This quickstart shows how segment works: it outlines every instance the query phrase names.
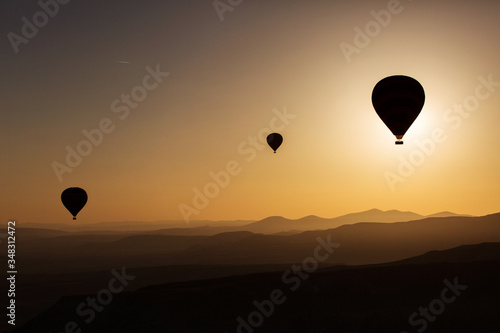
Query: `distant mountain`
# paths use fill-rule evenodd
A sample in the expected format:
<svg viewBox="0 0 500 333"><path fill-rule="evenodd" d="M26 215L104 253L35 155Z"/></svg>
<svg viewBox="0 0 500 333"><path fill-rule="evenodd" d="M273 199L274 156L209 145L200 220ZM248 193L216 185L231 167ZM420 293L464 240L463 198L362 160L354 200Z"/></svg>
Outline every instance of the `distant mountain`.
<svg viewBox="0 0 500 333"><path fill-rule="evenodd" d="M18 239L23 242L25 241L29 241L42 238L49 238L61 236L67 236L72 234L66 231L49 229L37 228L16 228L16 234Z"/></svg>
<svg viewBox="0 0 500 333"><path fill-rule="evenodd" d="M384 211L377 209L372 209L366 211L344 215L336 218L337 219L341 219L345 221L349 221L350 223L365 222L381 222L385 223L392 222L402 222L416 220L426 217L419 214L408 211L402 211L394 210Z"/></svg>
<svg viewBox="0 0 500 333"><path fill-rule="evenodd" d="M433 214L425 216L429 218L432 217L449 217L460 216L471 217L471 215L463 214L457 214L452 212L446 211L442 211L444 212L440 212Z"/></svg>
<svg viewBox="0 0 500 333"><path fill-rule="evenodd" d="M18 252L19 258L23 260L25 273L48 272L68 272L82 270L96 270L124 266L130 267L198 264L211 265L231 265L280 264L300 262L312 253L318 245L318 238L341 244L325 262L331 264L363 265L390 262L420 255L433 250L444 250L462 245L489 242L500 242L500 213L481 217L463 217L429 218L408 222L386 223L367 222L343 225L337 228L326 230L308 231L297 234L283 235L271 235L259 234L243 231L224 233L213 236L175 236L156 234L130 235L74 235L41 239L31 242L25 242Z"/></svg>
<svg viewBox="0 0 500 333"><path fill-rule="evenodd" d="M127 234L77 234L61 231L50 233L43 229L20 228L16 229L16 233L19 237L18 243L23 245L16 248L16 253L20 255L28 254L31 255L35 255L54 252L58 253L61 252L66 255L71 254L71 249L76 248L83 245L87 246L87 251L92 249L93 244L102 244L119 240L130 236Z"/></svg>
<svg viewBox="0 0 500 333"><path fill-rule="evenodd" d="M71 223L67 224L59 223L42 223L28 222L20 223L18 227L25 228L37 228L62 230L72 232L116 231L120 232L152 231L169 228L169 229L176 228L185 229L203 227L238 227L255 221L252 220L235 220L221 221L195 220L188 223L182 220L177 221L173 220L166 220L164 221L121 221L109 222L89 223L85 224L81 223Z"/></svg>
<svg viewBox="0 0 500 333"><path fill-rule="evenodd" d="M310 231L288 236L264 235L253 235L230 244L221 242L217 247L198 245L175 254L176 263L202 263L219 264L242 263L250 264L261 263L274 263L299 262L316 247L318 237L324 240L328 238L341 245L326 262L333 263L340 263L354 265L380 263L394 261L422 254L431 250L443 250L462 245L486 242L500 242L500 214L495 214L482 217L466 217L428 218L416 221L392 223L359 223L328 230Z"/></svg>
<svg viewBox="0 0 500 333"><path fill-rule="evenodd" d="M201 227L183 228L175 228L155 230L157 234L166 235L202 236L211 236L216 235L220 233L235 231L241 231L245 227L235 226L218 227L206 226Z"/></svg>
<svg viewBox="0 0 500 333"><path fill-rule="evenodd" d="M403 222L422 219L428 217L439 217L468 216L447 212L443 212L425 216L411 212L394 210L384 211L376 209L372 209L367 211L348 214L333 218L323 218L313 215L297 219L290 219L280 216L271 216L255 222L239 226L234 225L230 226L217 226L213 225L207 226L188 228L171 228L158 230L158 233L165 235L213 235L224 232L249 231L256 233L283 235L288 235L313 230L325 230L335 228L347 224L352 224L362 222L377 222L382 223Z"/></svg>
<svg viewBox="0 0 500 333"><path fill-rule="evenodd" d="M349 214L329 219L318 217L313 215L293 220L278 216L269 217L264 219L244 226L240 228L246 230L257 233L272 234L294 230L298 231L323 230L335 228L345 224L350 224L362 222L380 222L384 223L397 222L402 222L421 219L426 217L412 212L403 212L395 210L383 211L376 209L372 209L367 211Z"/></svg>
<svg viewBox="0 0 500 333"><path fill-rule="evenodd" d="M271 234L285 233L286 234L312 230L325 230L335 228L345 224L352 224L362 222L377 222L382 223L403 222L422 219L428 217L445 217L468 216L449 212L441 212L425 216L413 212L393 210L385 211L377 209L373 209L365 211L347 214L333 218L323 218L313 215L308 216L297 219L290 219L279 216L271 216L258 221L235 220L231 221L192 221L188 224L183 221L157 221L151 222L135 221L106 222L83 224L76 223L71 224L37 223L28 222L20 224L20 228L63 230L69 232L87 234L110 234L114 233L135 234L146 232L156 232L163 235L206 236L210 236L225 232L248 231L256 233Z"/></svg>

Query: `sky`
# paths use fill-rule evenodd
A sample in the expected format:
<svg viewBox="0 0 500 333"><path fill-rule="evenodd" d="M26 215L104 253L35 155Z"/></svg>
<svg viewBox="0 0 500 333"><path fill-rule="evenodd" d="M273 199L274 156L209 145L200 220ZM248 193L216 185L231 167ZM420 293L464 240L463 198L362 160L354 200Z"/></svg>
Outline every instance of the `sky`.
<svg viewBox="0 0 500 333"><path fill-rule="evenodd" d="M213 1L95 0L79 1L20 1L0 2L1 33L0 148L2 159L0 166L0 216L3 221L75 223L60 201L60 194L67 187L82 187L90 198L78 217L77 223L121 221L261 219L275 214L294 219L313 214L327 218L372 208L407 210L426 215L445 210L476 215L498 212L500 194L499 113L500 99L500 3L494 0L470 1L332 1L321 0ZM378 117L371 104L371 92L378 81L390 75L408 75L420 81L427 95L420 115L404 137L404 145L394 145L395 138ZM275 131L283 134L284 142L275 155L265 143L266 135Z"/></svg>

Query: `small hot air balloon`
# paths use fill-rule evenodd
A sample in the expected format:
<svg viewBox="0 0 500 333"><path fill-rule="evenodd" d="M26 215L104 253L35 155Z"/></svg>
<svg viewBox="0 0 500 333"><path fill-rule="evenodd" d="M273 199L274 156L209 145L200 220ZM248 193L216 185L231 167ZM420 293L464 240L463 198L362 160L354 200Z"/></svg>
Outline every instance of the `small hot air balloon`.
<svg viewBox="0 0 500 333"><path fill-rule="evenodd" d="M283 137L278 133L272 133L267 136L267 142L270 147L274 150L274 153L276 153L276 150L279 148L283 141Z"/></svg>
<svg viewBox="0 0 500 333"><path fill-rule="evenodd" d="M397 138L396 144L403 144L402 138L419 114L425 102L425 93L423 88L419 82L411 77L401 75L398 75L385 78L378 82L374 88L372 94L372 103L377 113L385 124Z"/></svg>
<svg viewBox="0 0 500 333"><path fill-rule="evenodd" d="M73 216L73 220L76 220L76 216L79 212L85 205L87 201L88 197L86 191L78 187L72 187L64 190L61 195L61 200L63 204L66 208Z"/></svg>

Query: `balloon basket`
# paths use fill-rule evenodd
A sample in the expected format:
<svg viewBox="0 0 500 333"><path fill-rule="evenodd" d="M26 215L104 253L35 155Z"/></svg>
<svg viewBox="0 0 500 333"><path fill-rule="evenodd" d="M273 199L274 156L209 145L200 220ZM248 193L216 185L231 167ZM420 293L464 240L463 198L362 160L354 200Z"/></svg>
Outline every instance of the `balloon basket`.
<svg viewBox="0 0 500 333"><path fill-rule="evenodd" d="M403 145L403 141L401 140L399 140L394 142L396 143L394 144L399 145Z"/></svg>

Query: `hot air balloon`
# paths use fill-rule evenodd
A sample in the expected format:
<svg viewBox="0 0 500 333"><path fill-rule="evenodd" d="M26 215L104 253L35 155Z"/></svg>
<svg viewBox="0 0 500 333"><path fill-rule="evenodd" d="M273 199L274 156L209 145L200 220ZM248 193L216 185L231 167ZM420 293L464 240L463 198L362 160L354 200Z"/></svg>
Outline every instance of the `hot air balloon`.
<svg viewBox="0 0 500 333"><path fill-rule="evenodd" d="M278 133L272 133L267 136L267 142L270 147L274 150L274 153L276 153L276 150L279 148L283 141L283 137Z"/></svg>
<svg viewBox="0 0 500 333"><path fill-rule="evenodd" d="M397 138L396 144L403 144L402 138L419 114L425 102L425 93L423 88L418 81L410 77L401 75L387 77L378 82L374 88L372 94L372 104L379 116L385 124Z"/></svg>
<svg viewBox="0 0 500 333"><path fill-rule="evenodd" d="M87 201L88 197L86 191L78 187L72 187L64 190L61 195L61 199L63 204L66 208L73 216L73 220L76 220L76 216L79 212L85 205Z"/></svg>

